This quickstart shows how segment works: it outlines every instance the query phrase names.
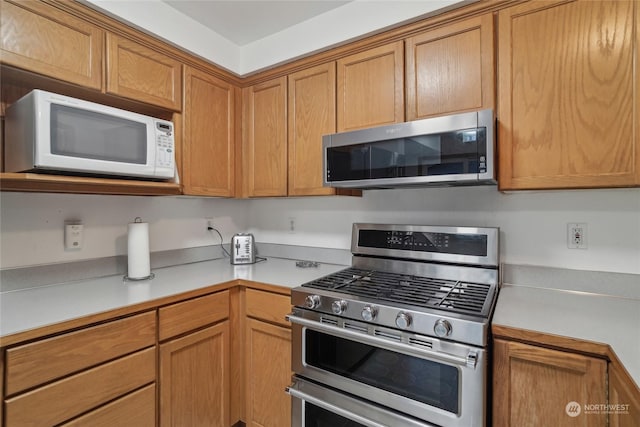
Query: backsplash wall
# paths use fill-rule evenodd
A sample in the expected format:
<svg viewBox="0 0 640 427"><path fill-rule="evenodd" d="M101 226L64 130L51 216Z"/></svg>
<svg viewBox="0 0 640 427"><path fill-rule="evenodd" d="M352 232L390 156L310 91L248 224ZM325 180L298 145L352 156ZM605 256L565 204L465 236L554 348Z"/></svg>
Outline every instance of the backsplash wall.
<svg viewBox="0 0 640 427"><path fill-rule="evenodd" d="M366 190L362 198L350 197L252 200L248 222L258 241L265 242L349 249L352 222L368 222L501 227L501 261L512 264L525 264L584 270L594 270L631 273L640 273L640 189L620 189L500 193L494 187L463 187L459 188L433 188L402 190ZM567 249L567 224L571 222L587 223L587 237L588 249ZM290 231L290 218L295 222L295 233Z"/></svg>
<svg viewBox="0 0 640 427"><path fill-rule="evenodd" d="M319 197L240 200L182 197L155 197L6 193L0 195L0 268L56 263L126 254L127 224L138 216L150 224L150 247L155 251L212 245L219 242L218 236L205 230L207 217L212 217L227 243L235 232L248 230L254 233L258 242L349 249L351 224L355 222L408 223L418 224L496 226L501 228L501 261L512 264L525 264L585 270L593 270L640 274L640 189L625 189L500 193L493 187L467 187L364 191L363 197ZM80 251L65 251L63 245L63 223L77 218L84 223L84 246ZM586 250L567 249L567 225L570 221L588 223ZM295 231L290 231L290 219L294 219Z"/></svg>

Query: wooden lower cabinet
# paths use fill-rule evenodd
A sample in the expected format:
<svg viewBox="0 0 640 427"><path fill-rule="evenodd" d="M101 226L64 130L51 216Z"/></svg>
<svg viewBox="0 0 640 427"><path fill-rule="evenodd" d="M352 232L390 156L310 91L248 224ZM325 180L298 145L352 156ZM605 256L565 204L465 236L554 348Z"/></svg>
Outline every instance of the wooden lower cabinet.
<svg viewBox="0 0 640 427"><path fill-rule="evenodd" d="M637 427L640 422L640 392L635 384L633 384L621 367L616 362L609 365L608 379L609 391L609 405L617 405L611 409L609 413L609 427Z"/></svg>
<svg viewBox="0 0 640 427"><path fill-rule="evenodd" d="M160 395L160 426L183 427L229 427L229 415L229 320L167 342L160 345L160 375L159 379Z"/></svg>
<svg viewBox="0 0 640 427"><path fill-rule="evenodd" d="M598 427L607 425L607 414L587 413L584 404L607 404L607 360L510 341L496 339L494 343L493 388L493 427L521 426L571 426Z"/></svg>
<svg viewBox="0 0 640 427"><path fill-rule="evenodd" d="M156 424L156 412L155 408L156 394L156 387L154 383L141 389L131 393L72 421L61 425L61 427L95 427L99 426L110 427L127 427L131 426L140 427L154 427Z"/></svg>
<svg viewBox="0 0 640 427"><path fill-rule="evenodd" d="M246 346L245 350L246 358L246 425L250 427L281 427L290 425L291 409L291 401L289 396L284 390L291 382L291 331L287 328L249 318L246 324Z"/></svg>

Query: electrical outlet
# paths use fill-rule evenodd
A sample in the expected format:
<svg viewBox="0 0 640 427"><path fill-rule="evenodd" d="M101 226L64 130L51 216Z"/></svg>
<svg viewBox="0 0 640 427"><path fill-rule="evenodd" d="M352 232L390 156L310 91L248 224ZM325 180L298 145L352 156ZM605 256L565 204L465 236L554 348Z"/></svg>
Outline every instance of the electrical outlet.
<svg viewBox="0 0 640 427"><path fill-rule="evenodd" d="M205 218L207 226L207 229L214 228L215 228L215 223L213 218L209 217L207 218Z"/></svg>
<svg viewBox="0 0 640 427"><path fill-rule="evenodd" d="M288 232L291 234L295 234L296 230L296 218L294 217L289 217L288 220Z"/></svg>
<svg viewBox="0 0 640 427"><path fill-rule="evenodd" d="M570 249L587 249L587 223L567 223L567 247Z"/></svg>

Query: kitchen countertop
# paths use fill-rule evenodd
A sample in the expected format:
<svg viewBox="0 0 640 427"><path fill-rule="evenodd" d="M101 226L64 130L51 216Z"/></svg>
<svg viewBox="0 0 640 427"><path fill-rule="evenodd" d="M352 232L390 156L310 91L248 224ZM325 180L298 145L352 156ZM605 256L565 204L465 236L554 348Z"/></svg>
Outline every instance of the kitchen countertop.
<svg viewBox="0 0 640 427"><path fill-rule="evenodd" d="M497 328L502 326L602 344L610 347L636 384L640 385L640 298L634 295L621 296L600 294L573 290L507 284L502 285L491 325Z"/></svg>
<svg viewBox="0 0 640 427"><path fill-rule="evenodd" d="M290 288L343 269L348 266L335 264L321 264L317 267L299 268L292 259L270 258L266 261L250 265L231 265L227 258L161 268L151 270L156 276L151 280L124 283L122 275L105 277L4 292L0 292L0 338L30 330L95 314L137 305L167 297L240 279L250 281Z"/></svg>

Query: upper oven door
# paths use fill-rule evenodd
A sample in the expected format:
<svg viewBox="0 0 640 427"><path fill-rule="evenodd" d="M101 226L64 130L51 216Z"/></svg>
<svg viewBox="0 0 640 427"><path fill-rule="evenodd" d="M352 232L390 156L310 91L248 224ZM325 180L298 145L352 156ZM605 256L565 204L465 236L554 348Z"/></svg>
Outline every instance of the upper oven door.
<svg viewBox="0 0 640 427"><path fill-rule="evenodd" d="M435 424L443 426L484 426L486 421L486 367L485 350L379 327L359 322L321 315L322 321L307 318L317 313L297 309L288 317L292 323L293 340L292 365L295 373L335 388Z"/></svg>
<svg viewBox="0 0 640 427"><path fill-rule="evenodd" d="M490 109L478 112L466 113L331 135L323 137L325 169L325 186L361 188L404 186L445 183L495 183L493 160L493 114Z"/></svg>

